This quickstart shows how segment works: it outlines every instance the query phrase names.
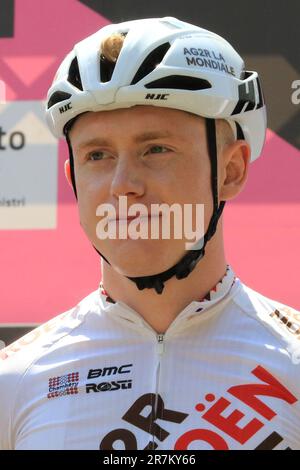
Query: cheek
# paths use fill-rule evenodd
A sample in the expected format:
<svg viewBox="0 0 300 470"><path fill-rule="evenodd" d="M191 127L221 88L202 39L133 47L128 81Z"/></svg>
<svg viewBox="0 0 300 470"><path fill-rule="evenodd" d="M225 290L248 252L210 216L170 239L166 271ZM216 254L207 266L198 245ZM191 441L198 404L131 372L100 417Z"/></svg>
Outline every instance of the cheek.
<svg viewBox="0 0 300 470"><path fill-rule="evenodd" d="M100 173L89 171L85 168L76 168L75 171L76 181L76 185L78 194L83 201L89 202L89 204L93 204L93 202L97 202L99 199L99 204L104 193L106 185L103 177Z"/></svg>
<svg viewBox="0 0 300 470"><path fill-rule="evenodd" d="M210 202L211 195L210 166L205 162L201 164L201 160L195 158L190 161L185 162L178 168L175 176L172 181L173 190L169 193L178 199L178 202L193 203L197 203L195 202L206 204Z"/></svg>
<svg viewBox="0 0 300 470"><path fill-rule="evenodd" d="M92 234L95 232L98 219L96 212L98 206L107 200L107 193L105 189L105 185L103 179L97 175L88 175L79 171L76 175L76 183L78 199L78 207L81 225L87 233Z"/></svg>
<svg viewBox="0 0 300 470"><path fill-rule="evenodd" d="M211 186L210 161L203 160L197 160L190 164L182 165L176 173L176 180L169 186L168 195L168 202L188 205L185 219L188 223L190 228L195 231L199 229L201 232L201 236L203 236L208 226L211 216L213 208L213 202ZM203 206L198 208L196 213L196 204ZM204 232L202 232L200 227L203 227ZM204 219L202 223L202 215L204 215ZM192 218L189 217L192 212Z"/></svg>

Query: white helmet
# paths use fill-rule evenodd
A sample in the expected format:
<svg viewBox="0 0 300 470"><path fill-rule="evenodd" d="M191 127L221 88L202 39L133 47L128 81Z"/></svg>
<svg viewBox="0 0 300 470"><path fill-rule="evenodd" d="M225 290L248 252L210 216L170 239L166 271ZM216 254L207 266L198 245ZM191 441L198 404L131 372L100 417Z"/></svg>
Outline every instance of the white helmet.
<svg viewBox="0 0 300 470"><path fill-rule="evenodd" d="M48 94L47 121L54 135L58 137L64 136L64 127L73 118L86 111L101 111L132 107L136 105L150 105L178 109L208 118L225 119L229 122L236 136L244 138L251 147L251 162L260 155L264 143L266 130L266 110L257 72L246 72L243 60L231 45L221 37L214 33L171 17L129 21L107 26L75 45L73 51L66 56L59 68ZM119 55L113 67L101 59L101 48L102 40L114 33L120 33L126 36Z"/></svg>

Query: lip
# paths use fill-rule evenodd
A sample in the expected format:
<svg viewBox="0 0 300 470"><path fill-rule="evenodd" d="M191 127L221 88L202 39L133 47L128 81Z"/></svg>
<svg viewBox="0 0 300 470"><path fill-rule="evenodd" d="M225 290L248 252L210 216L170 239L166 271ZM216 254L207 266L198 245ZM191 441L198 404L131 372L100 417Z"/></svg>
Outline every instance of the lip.
<svg viewBox="0 0 300 470"><path fill-rule="evenodd" d="M161 214L157 215L153 214L154 215L143 216L145 215L139 216L130 216L126 218L121 217L117 217L112 219L108 219L108 222L129 222L136 219L140 220L144 220L146 219L150 220L156 218L161 217Z"/></svg>

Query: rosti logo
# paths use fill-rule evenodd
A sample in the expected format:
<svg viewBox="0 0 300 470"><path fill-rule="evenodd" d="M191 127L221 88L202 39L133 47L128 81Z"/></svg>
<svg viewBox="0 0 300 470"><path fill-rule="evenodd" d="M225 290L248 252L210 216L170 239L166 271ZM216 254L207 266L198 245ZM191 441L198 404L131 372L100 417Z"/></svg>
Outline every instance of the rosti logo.
<svg viewBox="0 0 300 470"><path fill-rule="evenodd" d="M98 384L94 383L92 383L86 384L86 393L95 392L102 392L119 390L130 389L132 388L132 380L121 380L117 381L107 382L102 382Z"/></svg>

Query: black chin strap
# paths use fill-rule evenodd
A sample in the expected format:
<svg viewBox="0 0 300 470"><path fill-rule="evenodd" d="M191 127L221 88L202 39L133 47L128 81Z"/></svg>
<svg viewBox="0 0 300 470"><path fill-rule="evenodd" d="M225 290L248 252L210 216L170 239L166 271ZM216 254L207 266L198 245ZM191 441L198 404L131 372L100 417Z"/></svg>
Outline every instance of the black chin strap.
<svg viewBox="0 0 300 470"><path fill-rule="evenodd" d="M225 201L221 201L218 206L218 189L217 152L216 129L216 124L214 119L206 118L206 131L209 154L211 165L211 182L213 198L213 213L207 230L203 238L202 248L195 250L190 250L171 268L163 272L154 275L137 277L128 277L131 281L135 283L138 289L142 290L146 288L153 288L160 295L163 291L165 282L169 279L174 276L179 280L187 277L192 272L196 265L203 257L205 253L205 248L207 243L216 232L217 224L225 205ZM75 122L72 120L65 131L66 139L69 149L69 155L72 186L77 200L77 195L75 178L73 152L68 134L71 126ZM109 261L94 247L98 254L110 265Z"/></svg>

